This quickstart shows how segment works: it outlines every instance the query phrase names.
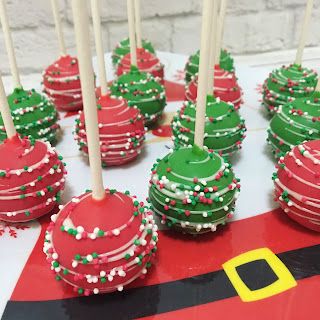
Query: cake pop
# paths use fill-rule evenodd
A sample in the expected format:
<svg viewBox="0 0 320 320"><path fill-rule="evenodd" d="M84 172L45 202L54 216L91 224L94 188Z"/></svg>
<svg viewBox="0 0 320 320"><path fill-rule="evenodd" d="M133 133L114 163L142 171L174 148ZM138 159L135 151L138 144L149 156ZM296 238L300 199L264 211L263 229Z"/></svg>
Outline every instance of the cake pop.
<svg viewBox="0 0 320 320"><path fill-rule="evenodd" d="M77 58L67 55L61 57L46 69L43 75L43 90L58 109L62 111L73 111L77 110L82 109L82 98L80 82L78 63Z"/></svg>
<svg viewBox="0 0 320 320"><path fill-rule="evenodd" d="M125 38L117 44L112 53L112 61L113 65L117 68L118 65L123 58L129 53L130 53L130 47L129 38ZM147 40L143 39L142 42L142 46L145 50L151 54L155 55L155 50L151 43Z"/></svg>
<svg viewBox="0 0 320 320"><path fill-rule="evenodd" d="M263 105L271 114L275 113L280 106L292 101L297 98L307 97L312 94L317 83L317 74L314 70L302 67L295 64L287 66L282 66L281 68L273 70L263 84Z"/></svg>
<svg viewBox="0 0 320 320"><path fill-rule="evenodd" d="M74 198L64 206L61 206L58 214L52 216L52 221L47 230L43 249L51 268L56 275L56 280L62 280L80 294L88 295L114 291L122 291L124 287L140 276L144 277L151 264L151 260L157 248L156 244L158 239L157 230L152 215L142 202L137 201L134 197L130 197L128 191L124 194L112 189L105 189L103 185L101 166L101 158L98 131L98 119L96 109L96 102L91 60L89 33L89 16L87 11L86 0L72 0L73 18L75 29L83 96L86 128L91 176L92 191L88 191L80 196ZM128 13L131 17L133 12L132 1L128 0ZM98 8L98 0L92 0L94 8Z"/></svg>
<svg viewBox="0 0 320 320"><path fill-rule="evenodd" d="M130 107L136 106L140 111L144 118L146 125L153 125L161 116L166 103L165 91L163 86L149 73L142 72L138 68L137 52L141 52L137 48L136 37L139 46L141 47L141 38L139 6L139 1L133 1L134 9L134 15L132 16L128 15L129 34L130 44L130 57L129 62L131 66L127 73L125 73L118 77L113 83L111 87L111 94L125 99Z"/></svg>
<svg viewBox="0 0 320 320"><path fill-rule="evenodd" d="M196 53L190 56L186 64L185 69L185 80L187 84L191 81L197 77L199 66L199 51L196 52ZM221 49L220 60L219 64L221 69L222 69L229 72L234 73L234 63L230 53L225 49Z"/></svg>
<svg viewBox="0 0 320 320"><path fill-rule="evenodd" d="M4 141L0 146L0 181L1 185L0 190L1 199L0 204L0 220L12 222L24 222L38 218L52 210L60 200L61 192L64 189L66 172L61 158L49 144L38 140L21 139L18 135Z"/></svg>
<svg viewBox="0 0 320 320"><path fill-rule="evenodd" d="M46 68L43 74L43 90L59 110L64 111L73 111L82 109L82 98L79 73L79 70L77 58L71 56L67 54L59 12L57 0L51 0L52 11L54 19L56 32L60 51L60 56L53 64Z"/></svg>
<svg viewBox="0 0 320 320"><path fill-rule="evenodd" d="M162 84L164 84L164 66L156 56L143 48L137 48L137 66L140 71L152 74L156 80L158 80ZM118 65L116 73L117 73L117 76L121 76L122 74L130 72L131 62L131 56L128 52L123 58Z"/></svg>
<svg viewBox="0 0 320 320"><path fill-rule="evenodd" d="M302 98L312 94L317 84L317 74L314 70L302 67L302 56L309 28L313 5L313 0L307 0L305 13L299 42L295 60L294 63L287 66L282 66L281 68L273 70L265 81L263 85L262 99L263 105L271 115L278 110L279 106L280 106L297 98Z"/></svg>
<svg viewBox="0 0 320 320"><path fill-rule="evenodd" d="M87 295L115 291L122 291L125 286L140 276L144 276L151 265L152 258L157 249L156 245L158 240L157 229L151 213L143 204L127 194L120 193L113 190L107 190L104 199L100 201L95 201L90 192L84 194L79 197L75 197L61 209L57 215L53 215L45 237L44 249L47 259L56 275L56 280L63 280L74 288L77 293ZM90 212L90 217L88 220L88 212Z"/></svg>
<svg viewBox="0 0 320 320"><path fill-rule="evenodd" d="M239 180L235 178L230 165L220 156L212 152L205 150L201 150L197 146L177 148L160 160L153 166L149 192L149 200L152 206L152 210L161 217L161 222L171 227L172 226L189 233L201 233L210 231L215 231L219 224L224 225L228 219L232 217L234 209L234 204L240 189Z"/></svg>
<svg viewBox="0 0 320 320"><path fill-rule="evenodd" d="M241 143L245 136L246 129L244 120L240 116L235 110L234 106L230 103L226 103L212 96L207 97L204 144L207 148L216 152L224 156L228 156L232 154L236 151L241 148ZM193 102L186 101L178 112L174 117L172 123L172 127L174 138L174 142L176 146L184 146L193 145L194 140L195 122L196 106Z"/></svg>
<svg viewBox="0 0 320 320"><path fill-rule="evenodd" d="M286 152L290 151L293 147L307 140L313 140L320 139L320 128L319 124L320 118L320 92L315 92L311 97L296 99L291 102L279 107L276 113L272 119L268 131L268 142L271 146L274 154L276 158L283 156Z"/></svg>
<svg viewBox="0 0 320 320"><path fill-rule="evenodd" d="M204 0L203 6L199 76L199 83L197 101L197 109L195 115L194 145L186 147L177 147L154 165L152 169L149 191L149 200L153 211L161 217L161 222L173 227L181 231L193 234L215 231L218 225L223 224L232 216L237 195L240 188L239 180L235 178L230 165L222 157L203 146L206 115L206 101L215 102L214 98L207 95L208 84L213 80L209 77L209 42L211 26L216 21L216 2L209 0ZM194 109L188 101L186 105L194 117Z"/></svg>
<svg viewBox="0 0 320 320"><path fill-rule="evenodd" d="M277 173L274 173L273 177L275 188L275 199L287 215L295 221L308 228L320 232L320 202L319 198L320 166L320 140L305 142L295 147L279 160Z"/></svg>
<svg viewBox="0 0 320 320"><path fill-rule="evenodd" d="M4 1L0 1L0 18L4 35L5 43L11 72L13 80L14 92L8 96L8 100L16 130L23 137L29 137L35 139L40 139L51 143L55 143L58 137L59 129L59 125L57 124L58 116L57 112L53 104L48 101L44 96L42 96L33 89L29 90L24 90L21 83L14 50L6 9L6 5ZM6 137L3 119L0 118L0 141L3 141Z"/></svg>
<svg viewBox="0 0 320 320"><path fill-rule="evenodd" d="M96 1L92 1L92 16L98 64L98 72L101 85L101 93L97 103L98 113L99 140L100 144L101 157L103 166L120 165L131 161L136 158L141 151L143 144L145 131L143 118L138 109L133 107L129 109L126 100L108 96L108 90L102 38L101 21L99 9ZM75 138L79 145L80 149L86 154L88 153L87 137L85 125L85 120L84 113L80 111L80 115L76 121Z"/></svg>
<svg viewBox="0 0 320 320"><path fill-rule="evenodd" d="M135 38L138 50L137 52L138 58L138 65L140 70L149 69L155 73L154 76L156 77L160 76L163 80L163 67L158 60L155 55L155 51L152 45L149 41L142 39L142 35L140 7L140 0L133 0L134 10L134 30L131 31L135 33ZM112 61L116 68L117 66L117 73L118 75L130 70L130 55L128 56L131 50L130 46L130 42L128 38L120 42L116 47L113 52L112 57ZM123 66L119 68L118 64L122 61ZM129 65L128 62L128 57L129 59ZM129 67L126 69L124 68Z"/></svg>
<svg viewBox="0 0 320 320"><path fill-rule="evenodd" d="M150 125L156 122L161 116L166 103L166 99L164 87L150 74L139 71L136 66L131 66L130 72L124 74L114 81L111 87L111 94L126 99L129 106L137 106L145 120L146 125Z"/></svg>
<svg viewBox="0 0 320 320"><path fill-rule="evenodd" d="M99 135L102 164L104 166L122 165L135 159L140 154L145 136L144 122L142 116L137 108L130 108L124 99L118 99L114 97L110 97L106 95L99 98L98 103L98 117ZM88 152L87 139L86 135L84 113L80 111L80 115L76 121L75 139L78 143L81 151L87 154Z"/></svg>
<svg viewBox="0 0 320 320"><path fill-rule="evenodd" d="M238 111L242 103L242 91L237 81L235 74L222 69L216 64L214 74L214 88L213 93L215 97L219 97L222 101L231 102ZM186 99L190 101L195 102L197 97L197 92L198 78L196 77L186 85L185 90L185 95Z"/></svg>
<svg viewBox="0 0 320 320"><path fill-rule="evenodd" d="M237 81L233 68L233 60L225 51L221 49L223 34L225 16L227 3L226 0L220 0L220 9L219 13L212 24L211 36L210 43L211 47L209 64L212 69L210 72L210 78L214 81L208 83L208 94L213 94L217 97L226 102L230 102L234 105L236 109L239 109L242 102L242 91ZM197 90L198 82L197 75L193 74L186 84L185 93L186 99L195 102L197 98ZM193 59L199 64L199 55ZM187 64L186 70L188 70L188 66ZM195 71L197 72L198 66Z"/></svg>
<svg viewBox="0 0 320 320"><path fill-rule="evenodd" d="M141 35L141 25L140 4L140 0L133 0L135 13L134 22L135 27L134 31L136 43L136 47L134 54L133 61L131 61L131 49L123 57L118 64L116 72L117 76L119 76L125 73L129 72L132 64L138 67L141 72L145 72L150 73L158 80L164 85L164 66L156 56L155 53L148 50L143 47L143 43Z"/></svg>
<svg viewBox="0 0 320 320"><path fill-rule="evenodd" d="M34 139L40 139L46 142L47 141L51 143L56 143L60 131L60 127L58 123L58 114L53 104L49 102L46 98L38 93L34 89L26 90L18 87L14 89L13 93L8 96L8 101L15 126L17 131L22 137L26 137ZM0 140L2 141L7 138L2 117L0 119Z"/></svg>

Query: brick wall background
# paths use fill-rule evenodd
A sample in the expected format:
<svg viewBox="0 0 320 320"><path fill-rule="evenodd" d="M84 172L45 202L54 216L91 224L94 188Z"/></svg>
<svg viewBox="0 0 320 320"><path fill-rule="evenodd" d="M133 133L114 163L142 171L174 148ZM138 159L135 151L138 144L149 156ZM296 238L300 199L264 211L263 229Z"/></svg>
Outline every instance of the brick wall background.
<svg viewBox="0 0 320 320"><path fill-rule="evenodd" d="M299 35L299 29L304 12L305 0L229 0L225 29L224 46L234 54L244 54L289 49L296 46ZM8 11L18 63L22 73L38 72L53 61L58 56L58 49L49 0L6 0ZM202 0L141 0L143 21L143 36L151 41L157 49L180 53L190 54L196 50L199 45L201 4ZM106 51L110 51L120 39L127 35L126 0L101 0L102 4L104 43ZM66 43L70 53L74 53L75 49L70 0L59 0L63 22ZM318 32L320 25L320 0L315 0L310 36L308 42L308 46L318 46L320 42L320 32ZM8 72L8 66L2 33L0 33L0 68L4 74Z"/></svg>

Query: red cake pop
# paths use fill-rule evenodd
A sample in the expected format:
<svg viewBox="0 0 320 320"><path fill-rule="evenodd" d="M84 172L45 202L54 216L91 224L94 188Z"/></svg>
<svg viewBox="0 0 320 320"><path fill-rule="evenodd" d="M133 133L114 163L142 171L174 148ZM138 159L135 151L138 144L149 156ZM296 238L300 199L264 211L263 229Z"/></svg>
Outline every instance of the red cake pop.
<svg viewBox="0 0 320 320"><path fill-rule="evenodd" d="M307 141L295 147L284 156L280 158L278 166L278 172L274 174L273 178L275 186L275 200L279 203L281 207L288 216L302 225L310 229L320 232L320 200L319 196L320 184L320 140Z"/></svg>
<svg viewBox="0 0 320 320"><path fill-rule="evenodd" d="M90 193L86 193L77 198L73 198L58 214L52 216L52 222L47 230L44 251L47 255L47 259L56 275L57 280L62 279L69 284L80 294L100 293L118 290L122 291L123 287L137 278L147 273L147 269L151 264L152 256L156 250L157 234L157 229L150 211L140 203L126 194L111 190L106 192L105 198L100 201L94 201ZM90 211L90 219L87 218Z"/></svg>
<svg viewBox="0 0 320 320"><path fill-rule="evenodd" d="M107 166L114 165L120 165L132 161L140 154L143 144L145 132L143 118L138 108L128 107L127 102L123 99L107 96L101 96L98 101L98 119L100 146L102 164ZM83 152L88 153L87 139L85 125L84 113L80 111L79 117L76 121L75 139Z"/></svg>
<svg viewBox="0 0 320 320"><path fill-rule="evenodd" d="M137 65L138 69L142 72L150 73L163 84L164 82L164 66L156 56L143 48L136 48L137 56ZM119 64L116 72L117 76L119 76L130 71L131 65L131 56L128 52L123 58Z"/></svg>
<svg viewBox="0 0 320 320"><path fill-rule="evenodd" d="M107 79L102 39L101 20L99 10L98 1L91 1L93 25L97 55L98 69L99 80L101 84L97 105L99 138L99 145L102 163L103 166L120 165L128 162L134 160L141 151L144 139L145 132L143 118L138 109L134 107L129 107L125 99L114 97L110 97L107 84ZM88 147L87 134L85 124L85 115L80 111L79 117L76 121L75 139L84 153L88 154Z"/></svg>
<svg viewBox="0 0 320 320"><path fill-rule="evenodd" d="M65 171L62 159L49 144L37 140L35 142L15 136L6 140L0 146L0 220L15 222L22 222L32 220L50 212L60 199L60 192L64 189L65 179Z"/></svg>
<svg viewBox="0 0 320 320"><path fill-rule="evenodd" d="M236 109L239 109L242 103L242 91L237 81L235 74L222 69L217 65L215 66L214 83L214 96L219 97L222 101L226 102L230 102L234 105ZM185 96L188 101L196 102L197 95L198 77L195 77L186 87Z"/></svg>
<svg viewBox="0 0 320 320"><path fill-rule="evenodd" d="M78 62L76 58L68 55L61 57L46 69L43 75L43 91L48 95L59 110L66 111L73 111L77 110L82 109L82 96L80 82Z"/></svg>

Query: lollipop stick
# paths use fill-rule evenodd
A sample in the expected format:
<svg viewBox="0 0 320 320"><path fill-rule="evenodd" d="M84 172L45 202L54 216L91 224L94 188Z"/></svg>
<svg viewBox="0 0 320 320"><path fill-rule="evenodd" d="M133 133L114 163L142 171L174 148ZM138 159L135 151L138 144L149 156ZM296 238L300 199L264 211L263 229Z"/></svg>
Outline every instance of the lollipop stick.
<svg viewBox="0 0 320 320"><path fill-rule="evenodd" d="M92 17L93 21L93 26L95 39L95 43L98 62L98 67L99 79L101 87L101 95L103 96L107 94L107 79L105 66L104 53L102 35L101 27L100 8L100 0L91 0Z"/></svg>
<svg viewBox="0 0 320 320"><path fill-rule="evenodd" d="M141 21L140 4L140 0L134 0L135 21L136 30L136 34L137 48L142 48L142 44L141 29Z"/></svg>
<svg viewBox="0 0 320 320"><path fill-rule="evenodd" d="M0 0L0 18L3 30L5 43L8 56L9 63L14 84L14 87L22 88L21 84L18 70L16 60L10 29L8 21L6 6L4 0Z"/></svg>
<svg viewBox="0 0 320 320"><path fill-rule="evenodd" d="M54 20L56 32L58 39L59 47L60 51L60 55L65 56L66 56L66 49L64 39L59 12L57 1L58 0L51 0L51 4Z"/></svg>
<svg viewBox="0 0 320 320"><path fill-rule="evenodd" d="M220 60L221 51L223 35L225 18L227 5L227 0L220 0L220 8L218 21L217 32L216 51L216 55L215 60L216 58L216 64L219 64Z"/></svg>
<svg viewBox="0 0 320 320"><path fill-rule="evenodd" d="M133 1L135 0L127 0L127 13L128 17L129 37L130 47L131 65L132 65L136 66L137 64L136 47L135 30L134 8Z"/></svg>
<svg viewBox="0 0 320 320"><path fill-rule="evenodd" d="M303 52L305 45L309 28L310 20L312 12L313 6L313 0L307 0L307 3L304 18L298 47L295 60L295 64L301 65Z"/></svg>
<svg viewBox="0 0 320 320"><path fill-rule="evenodd" d="M1 75L0 76L0 108L1 114L4 124L4 125L8 138L11 138L16 135L16 129L15 129L12 117L8 103Z"/></svg>
<svg viewBox="0 0 320 320"><path fill-rule="evenodd" d="M87 6L87 0L72 0L73 17L76 37L76 44L79 62L79 67L82 93L87 137L89 158L91 174L92 195L93 199L99 200L104 198L105 192L103 185L100 148L99 143L98 123L94 82L94 75L92 65L92 60L90 48L89 33L89 20Z"/></svg>
<svg viewBox="0 0 320 320"><path fill-rule="evenodd" d="M214 83L215 61L216 48L217 34L217 19L218 5L220 0L215 0L213 4L212 12L211 29L209 32L210 55L209 58L209 68L208 79L207 92L210 96L213 93L214 89Z"/></svg>
<svg viewBox="0 0 320 320"><path fill-rule="evenodd" d="M202 22L201 39L200 51L199 72L198 78L197 99L196 117L195 124L195 138L194 143L201 148L203 147L204 130L205 120L206 103L208 76L209 51L210 37L210 30L211 26L210 17L212 13L213 4L214 0L203 0Z"/></svg>

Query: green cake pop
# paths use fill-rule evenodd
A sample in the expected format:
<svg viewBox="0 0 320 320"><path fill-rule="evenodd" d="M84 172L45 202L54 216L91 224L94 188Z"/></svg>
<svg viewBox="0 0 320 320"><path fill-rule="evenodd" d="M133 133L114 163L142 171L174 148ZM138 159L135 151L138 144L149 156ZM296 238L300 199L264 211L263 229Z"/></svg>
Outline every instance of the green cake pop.
<svg viewBox="0 0 320 320"><path fill-rule="evenodd" d="M217 98L207 95L205 128L204 139L204 144L207 148L216 152L222 155L230 155L241 148L241 143L245 136L246 127L244 121L235 109L233 104L224 102ZM196 104L186 101L178 112L174 117L172 123L172 127L174 138L174 142L177 147L179 145L184 146L193 145L194 141L195 120L196 110Z"/></svg>
<svg viewBox="0 0 320 320"><path fill-rule="evenodd" d="M49 102L46 98L38 93L33 89L29 90L25 90L22 88L15 88L12 94L8 95L8 101L15 126L17 131L21 136L35 139L39 139L43 141L48 141L51 143L55 143L57 139L57 135L60 127L57 123L58 118L58 114L53 104ZM0 140L3 141L6 137L2 116L0 118Z"/></svg>
<svg viewBox="0 0 320 320"><path fill-rule="evenodd" d="M199 55L199 51L196 52L196 53L190 56L187 63L185 67L185 80L188 84L198 73L199 65L199 60L200 56ZM220 60L220 68L230 72L234 72L234 63L233 58L232 58L230 53L225 49L221 49Z"/></svg>
<svg viewBox="0 0 320 320"><path fill-rule="evenodd" d="M272 71L269 76L265 81L263 85L263 105L272 115L280 106L290 102L297 98L301 98L309 96L314 92L317 82L317 72L308 68L302 67L302 60L303 52L307 38L313 7L313 0L306 0L306 7L303 22L301 28L301 32L295 59L293 64L291 64Z"/></svg>
<svg viewBox="0 0 320 320"><path fill-rule="evenodd" d="M161 221L170 227L182 228L184 232L193 233L202 233L210 231L215 231L219 224L225 224L228 219L232 217L234 209L234 204L240 189L239 180L236 179L230 165L221 157L215 153L194 146L177 148L160 160L153 166L149 192L149 200L155 213L161 217Z"/></svg>
<svg viewBox="0 0 320 320"><path fill-rule="evenodd" d="M130 47L129 38L125 38L117 44L112 53L112 62L114 66L117 66L124 56L130 53ZM142 47L152 54L155 54L155 50L152 44L147 40L143 39L142 42Z"/></svg>
<svg viewBox="0 0 320 320"><path fill-rule="evenodd" d="M217 6L210 0L204 0L203 9L203 17L201 37L201 52L198 93L197 100L197 111L193 104L187 102L182 114L187 113L186 117L182 116L183 122L194 121L194 145L183 147L176 146L168 155L161 159L153 166L149 190L149 201L154 212L160 217L163 224L193 234L215 231L218 225L225 224L228 219L232 217L235 202L240 188L239 181L234 175L230 165L221 156L204 146L206 101L215 105L219 103L214 97L207 96L208 84L213 79L209 79L209 57L210 47L208 46L212 21L215 21ZM228 104L222 104L221 116L228 112ZM216 113L218 117L220 122L220 113Z"/></svg>
<svg viewBox="0 0 320 320"><path fill-rule="evenodd" d="M282 66L281 68L273 70L263 84L263 105L272 115L280 106L292 101L297 98L301 98L309 96L314 92L317 81L317 72L308 68L304 68L296 64L292 64L288 66Z"/></svg>
<svg viewBox="0 0 320 320"><path fill-rule="evenodd" d="M111 87L111 94L119 97L123 97L127 101L129 106L137 106L140 110L145 119L146 125L149 125L157 121L157 119L161 116L166 103L166 99L164 87L158 82L155 79L151 74L140 72L136 66L131 66L130 72L124 74L114 81Z"/></svg>
<svg viewBox="0 0 320 320"><path fill-rule="evenodd" d="M290 151L293 147L302 143L305 141L320 139L320 92L315 92L313 95L307 98L300 98L288 103L283 106L280 106L270 123L267 140L271 147L276 158L283 156L286 152Z"/></svg>

